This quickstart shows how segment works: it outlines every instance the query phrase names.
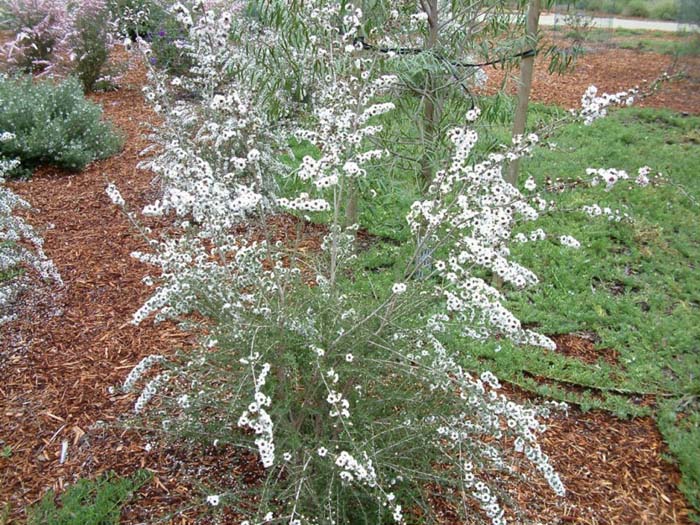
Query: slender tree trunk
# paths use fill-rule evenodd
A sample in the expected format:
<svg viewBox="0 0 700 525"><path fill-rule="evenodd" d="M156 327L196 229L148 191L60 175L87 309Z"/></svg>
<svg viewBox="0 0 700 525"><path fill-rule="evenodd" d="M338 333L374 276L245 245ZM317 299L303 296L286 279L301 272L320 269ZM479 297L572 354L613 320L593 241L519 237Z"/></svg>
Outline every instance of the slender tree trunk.
<svg viewBox="0 0 700 525"><path fill-rule="evenodd" d="M533 75L535 54L531 54L521 59L520 72L520 80L518 88L518 100L513 123L513 136L522 135L525 133L527 115ZM529 45L536 49L538 24L541 8L541 0L530 0L528 8L527 18L526 35ZM515 159L509 163L506 180L514 186L517 182L520 164L520 159Z"/></svg>
<svg viewBox="0 0 700 525"><path fill-rule="evenodd" d="M423 120L423 134L422 138L423 152L421 160L421 180L424 191L432 183L434 170L431 153L434 148L434 144L439 117L440 108L436 101L437 95L435 91L436 81L432 74L428 72L425 85ZM438 0L425 0L420 2L428 17L428 23L429 31L425 41L424 49L427 51L431 50L436 46L438 38L439 18Z"/></svg>
<svg viewBox="0 0 700 525"><path fill-rule="evenodd" d="M358 181L354 178L348 180L348 194L345 212L345 219L344 224L346 228L359 223L359 194Z"/></svg>

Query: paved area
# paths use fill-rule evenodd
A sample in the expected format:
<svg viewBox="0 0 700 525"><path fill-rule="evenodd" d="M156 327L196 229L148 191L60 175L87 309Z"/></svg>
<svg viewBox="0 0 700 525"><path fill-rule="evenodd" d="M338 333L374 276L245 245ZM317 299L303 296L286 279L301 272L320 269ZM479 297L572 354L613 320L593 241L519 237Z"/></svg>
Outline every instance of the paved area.
<svg viewBox="0 0 700 525"><path fill-rule="evenodd" d="M633 29L657 31L679 32L686 31L700 31L700 27L696 24L687 24L675 22L648 20L630 19L610 17L596 17L591 19L594 26L597 27L613 29ZM541 14L539 21L540 25L547 26L564 25L565 16L560 14Z"/></svg>

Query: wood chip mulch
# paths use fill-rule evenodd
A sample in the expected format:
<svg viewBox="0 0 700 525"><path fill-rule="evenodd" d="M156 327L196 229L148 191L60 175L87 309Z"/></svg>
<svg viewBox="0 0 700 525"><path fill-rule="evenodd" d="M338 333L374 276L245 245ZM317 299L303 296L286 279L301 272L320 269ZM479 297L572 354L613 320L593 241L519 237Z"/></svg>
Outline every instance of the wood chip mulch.
<svg viewBox="0 0 700 525"><path fill-rule="evenodd" d="M181 473L203 466L217 472L235 473L235 484L255 476L258 463L241 454L170 450L165 444L146 451L147 438L118 424L135 399L114 393L132 367L148 354L168 354L193 344L192 338L170 323L130 325L131 315L150 293L140 281L149 269L129 256L132 251L145 248L144 243L104 193L106 179L115 182L133 209L140 209L154 193L151 174L136 169L140 151L147 146L145 122L158 122L140 95L145 72L133 66L118 91L94 96L103 105L106 116L128 136L121 154L92 164L81 173L69 174L50 168L41 169L30 182L14 182L11 187L41 212L30 215L34 225L43 230L46 252L55 262L66 284L62 290L40 289L23 297L21 320L3 327L0 338L0 447L10 447L12 453L0 455L0 515L4 504L10 504L10 523L23 523L26 506L39 500L50 487L61 490L81 477L94 477L110 469L126 475L141 467L154 471L154 477L125 511L123 523L146 523L175 512L194 494ZM514 496L534 521L552 524L688 524L688 506L676 487L680 477L676 468L662 459L666 448L650 418L622 421L602 412L583 413L574 408L554 418L542 442L570 492L559 501L536 479L522 485ZM595 76L608 80L602 89L625 87L654 76L653 67L663 68L662 58L637 57L633 52L612 56L592 56L574 75L546 80L538 72L537 97L570 106ZM684 83L669 89L686 89L682 97L671 96L670 108L699 112L700 96ZM164 522L183 524L194 523L196 512L191 510ZM63 443L68 442L67 459L62 465L59 460ZM299 228L282 223L281 229L297 236ZM185 468L184 461L196 463ZM656 98L660 104L669 98Z"/></svg>
<svg viewBox="0 0 700 525"><path fill-rule="evenodd" d="M641 107L668 108L683 114L700 115L700 56L687 56L676 59L669 55L625 49L612 49L600 46L592 48L578 60L573 70L563 75L549 74L547 70L548 61L545 57L535 60L535 70L532 89L532 100L539 102L558 105L568 109L576 109L580 107L581 97L588 86L595 85L600 93L614 93L637 87L643 92L648 88L650 84L665 72L681 77L664 84L662 88L635 105ZM503 81L505 74L502 69L492 67L485 70L488 75L487 90L497 89ZM510 93L517 93L518 70L514 70L506 80Z"/></svg>

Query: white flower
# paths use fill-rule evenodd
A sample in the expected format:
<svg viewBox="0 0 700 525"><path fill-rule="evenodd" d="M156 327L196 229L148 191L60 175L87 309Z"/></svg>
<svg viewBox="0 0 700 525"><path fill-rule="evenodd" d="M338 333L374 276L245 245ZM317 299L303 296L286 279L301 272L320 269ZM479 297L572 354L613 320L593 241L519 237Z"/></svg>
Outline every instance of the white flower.
<svg viewBox="0 0 700 525"><path fill-rule="evenodd" d="M111 201L116 205L121 207L125 206L125 201L117 188L113 183L109 183L106 188L106 192Z"/></svg>
<svg viewBox="0 0 700 525"><path fill-rule="evenodd" d="M466 114L466 119L468 122L472 122L476 120L479 116L481 112L479 108L477 107L470 109Z"/></svg>
<svg viewBox="0 0 700 525"><path fill-rule="evenodd" d="M218 495L209 495L211 496L207 496L206 501L209 505L214 506L218 506L220 502L220 496Z"/></svg>
<svg viewBox="0 0 700 525"><path fill-rule="evenodd" d="M407 291L407 287L405 283L395 283L392 287L392 293L396 295L400 295Z"/></svg>
<svg viewBox="0 0 700 525"><path fill-rule="evenodd" d="M566 235L564 235L559 237L560 243L564 246L565 246L577 249L580 248L580 242L573 237Z"/></svg>
<svg viewBox="0 0 700 525"><path fill-rule="evenodd" d="M318 448L317 452L320 458L321 457L326 457L328 451L325 447L322 447Z"/></svg>
<svg viewBox="0 0 700 525"><path fill-rule="evenodd" d="M354 358L353 354L349 353L347 355L346 353L345 360L348 362L352 362Z"/></svg>
<svg viewBox="0 0 700 525"><path fill-rule="evenodd" d="M428 14L425 12L421 12L411 15L411 17L410 17L412 21L419 22L427 21L428 19Z"/></svg>

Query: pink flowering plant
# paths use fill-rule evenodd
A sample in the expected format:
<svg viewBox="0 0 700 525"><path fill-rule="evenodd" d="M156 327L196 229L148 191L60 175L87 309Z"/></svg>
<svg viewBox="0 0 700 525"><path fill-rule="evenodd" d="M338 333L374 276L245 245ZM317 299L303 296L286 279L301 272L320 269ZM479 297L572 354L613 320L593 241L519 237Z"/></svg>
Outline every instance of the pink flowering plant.
<svg viewBox="0 0 700 525"><path fill-rule="evenodd" d="M42 75L66 75L74 72L82 84L85 92L92 91L100 80L107 82L106 73L109 54L113 46L115 29L106 0L88 0L76 3L65 0L11 0L2 8L3 24L15 33L15 38L2 47L6 62L11 68Z"/></svg>
<svg viewBox="0 0 700 525"><path fill-rule="evenodd" d="M51 70L57 53L65 44L66 38L70 31L70 23L65 0L12 0L4 2L0 12L2 16L3 25L15 33L15 39L3 46L3 51L9 64L28 72L43 72Z"/></svg>
<svg viewBox="0 0 700 525"><path fill-rule="evenodd" d="M186 77L165 77L154 71L146 95L166 121L155 133L156 153L144 166L155 172L162 189L158 200L144 208L144 214L174 220L170 235L148 239L150 250L133 254L156 271L144 281L154 292L134 314L133 323L179 319L201 337L199 347L170 359L149 355L130 372L121 388L135 396L134 412L165 438L248 451L259 458L259 480L242 488L235 482L212 484L201 505L215 511L226 504L244 516L242 523L399 523L435 520L435 507L449 508L462 523L475 518L497 525L506 523L508 480L537 472L556 496L565 495L565 486L537 440L555 403L520 403L504 395L494 374L475 375L459 365L472 340L507 338L519 344L553 348L551 339L525 327L505 305L505 291L536 285L538 277L511 257L512 244L544 239L548 234L536 228L524 234L525 225L554 210L528 178L522 191L504 180L503 164L529 153L538 143L538 136L518 137L500 152L483 155L477 151L476 107L447 134L451 147L423 196L412 204L406 218L413 239L394 268L376 275L364 269L356 236L358 225L347 221L348 194L391 153L374 145L373 138L383 130L378 117L389 118L396 106L389 101L399 81L362 53L355 37L364 20L361 10L311 1L306 52L324 66L312 92L312 114L278 128L314 148L287 177L299 191L281 194L275 156L279 149L265 105L266 88L255 74L260 56L242 43L224 46L234 18L227 8L190 9L179 3L178 14L189 26L193 65ZM302 250L298 240L276 238L270 220L280 211L294 215L301 226L308 221L326 222L320 250ZM109 197L138 223L114 184L107 185ZM625 180L621 172L591 171L592 181ZM557 242L577 248L578 240L562 234ZM582 117L601 115L606 104L597 105ZM179 99L182 88L197 96ZM494 276L503 282L502 288L491 285ZM638 175L642 186L647 167Z"/></svg>

